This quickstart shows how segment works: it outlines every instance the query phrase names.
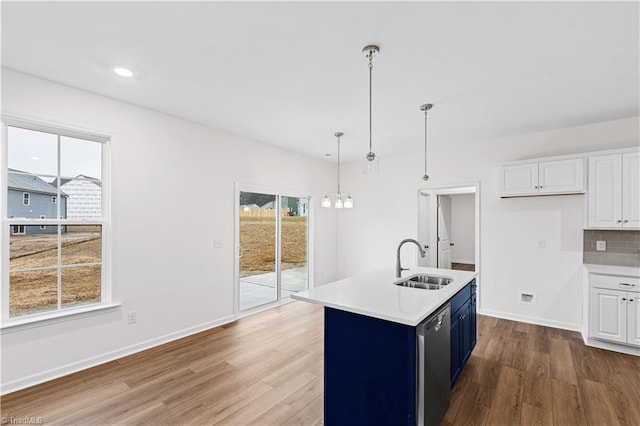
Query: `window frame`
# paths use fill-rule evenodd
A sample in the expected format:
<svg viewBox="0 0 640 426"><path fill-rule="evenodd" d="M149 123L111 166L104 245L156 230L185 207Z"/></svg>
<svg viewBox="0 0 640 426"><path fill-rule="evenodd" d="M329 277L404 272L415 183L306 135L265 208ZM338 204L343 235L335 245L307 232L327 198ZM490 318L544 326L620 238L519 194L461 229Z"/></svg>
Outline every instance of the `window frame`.
<svg viewBox="0 0 640 426"><path fill-rule="evenodd" d="M0 276L0 305L2 309L0 320L0 328L12 327L25 324L49 321L89 311L101 310L115 306L112 299L111 264L111 152L112 134L108 132L89 130L80 126L56 123L46 118L32 118L22 115L3 114L0 121L1 130L0 151L0 216L1 228L0 261L3 270ZM74 220L57 218L41 219L9 218L7 205L8 181L8 127L13 127L58 135L58 143L61 137L77 138L101 144L101 190L102 217L98 220ZM58 282L58 305L55 309L12 317L9 311L9 244L11 235L23 235L12 233L14 226L30 226L29 225L56 226L63 231L67 225L101 225L101 278L100 301L96 303L64 307L61 294L61 281ZM57 211L63 207L57 201L60 189L59 185L55 203ZM58 263L58 268L63 267Z"/></svg>
<svg viewBox="0 0 640 426"><path fill-rule="evenodd" d="M30 193L26 192L23 192L22 203L24 205L30 205L30 201L31 197L30 198ZM26 200L26 204L25 202Z"/></svg>
<svg viewBox="0 0 640 426"><path fill-rule="evenodd" d="M57 204L57 195L53 195L52 197L51 195L51 203L53 204Z"/></svg>

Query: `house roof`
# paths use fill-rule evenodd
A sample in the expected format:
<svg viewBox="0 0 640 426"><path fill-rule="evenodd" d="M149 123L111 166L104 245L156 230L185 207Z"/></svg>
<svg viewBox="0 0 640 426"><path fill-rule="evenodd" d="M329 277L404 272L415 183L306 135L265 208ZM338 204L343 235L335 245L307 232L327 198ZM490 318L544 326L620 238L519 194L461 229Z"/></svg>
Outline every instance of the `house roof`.
<svg viewBox="0 0 640 426"><path fill-rule="evenodd" d="M8 188L11 189L44 194L57 195L56 187L46 182L37 176L17 173L12 173L13 169L9 169L8 178ZM61 192L61 196L67 196L65 193Z"/></svg>
<svg viewBox="0 0 640 426"><path fill-rule="evenodd" d="M79 175L73 178L60 178L60 185L61 187L68 183L69 182L75 180L84 180L89 181L101 187L102 182L98 179L88 176L83 175ZM50 184L55 187L57 184L57 180L59 179L56 179Z"/></svg>

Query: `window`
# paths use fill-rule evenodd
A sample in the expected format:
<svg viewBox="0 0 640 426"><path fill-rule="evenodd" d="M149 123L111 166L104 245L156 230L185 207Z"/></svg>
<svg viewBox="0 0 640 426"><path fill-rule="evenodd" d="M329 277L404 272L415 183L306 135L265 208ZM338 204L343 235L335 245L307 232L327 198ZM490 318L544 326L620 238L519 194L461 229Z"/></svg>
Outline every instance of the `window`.
<svg viewBox="0 0 640 426"><path fill-rule="evenodd" d="M7 154L6 169L2 170L2 196L7 202L2 204L3 226L8 226L11 232L7 241L2 241L0 252L9 269L2 272L1 279L3 292L2 321L59 311L63 314L65 310L83 305L110 303L110 296L107 279L106 232L109 225L106 220L109 201L105 189L106 152L109 137L10 119L2 120L2 148ZM91 205L91 215L86 214L82 206ZM88 184L92 191L86 190Z"/></svg>

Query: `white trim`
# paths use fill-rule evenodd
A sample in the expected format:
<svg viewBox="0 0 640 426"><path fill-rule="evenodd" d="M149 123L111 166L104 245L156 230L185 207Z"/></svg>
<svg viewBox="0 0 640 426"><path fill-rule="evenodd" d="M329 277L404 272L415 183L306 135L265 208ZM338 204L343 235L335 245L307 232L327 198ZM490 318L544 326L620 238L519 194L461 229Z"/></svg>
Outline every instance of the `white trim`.
<svg viewBox="0 0 640 426"><path fill-rule="evenodd" d="M482 306L481 265L481 181L462 181L433 186L429 186L418 188L414 215L415 233L419 238L419 220L420 200L421 194L429 195L429 207L432 212L437 212L437 195L475 194L474 218L475 224L475 262L469 262L475 265L477 292L476 298L479 310ZM437 268L437 244L433 244L437 236L437 214L430 214L430 228L429 235L431 240L428 245L436 249L429 249L430 259L430 265ZM418 264L418 258L419 254L416 252L416 264Z"/></svg>
<svg viewBox="0 0 640 426"><path fill-rule="evenodd" d="M314 287L313 272L314 247L313 232L313 217L316 211L312 212L313 202L313 197L310 193L297 189L289 189L280 187L250 184L234 182L234 250L233 254L234 260L234 316L238 318L266 309L280 305L283 300L281 293L281 266L279 261L281 256L280 238L281 218L280 214L281 204L281 197L298 198L308 199L307 218L307 289ZM239 242L240 218L240 192L247 192L275 195L276 211L276 262L277 286L278 290L276 300L240 312L239 289L240 285L239 268L239 255L240 247Z"/></svg>
<svg viewBox="0 0 640 426"><path fill-rule="evenodd" d="M114 298L113 293L114 289L111 280L111 244L110 240L111 200L111 147L113 139L113 133L92 130L72 124L65 124L56 122L50 118L30 116L25 114L14 114L4 112L1 120L2 130L2 140L0 146L0 189L6 187L8 168L7 158L8 142L8 126L49 133L57 135L57 172L58 184L56 190L56 201L60 199L61 190L60 185L61 136L77 138L101 144L101 168L102 194L101 210L102 216L100 220L74 220L60 219L62 203L56 202L57 219L41 219L7 218L7 191L1 191L2 207L0 214L2 241L0 249L1 260L4 274L0 275L0 284L2 290L0 326L4 326L4 322L11 322L9 315L9 267L8 252L9 228L13 225L41 226L45 225L58 226L58 306L56 311L62 315L69 315L68 310L62 308L61 299L61 239L62 227L68 225L101 225L101 291L100 306L109 307Z"/></svg>
<svg viewBox="0 0 640 426"><path fill-rule="evenodd" d="M95 303L93 304L83 305L72 308L68 308L60 310L56 310L17 317L7 320L0 324L0 329L3 335L13 332L32 328L36 328L58 323L77 319L80 317L92 316L101 313L106 310L110 310L121 306L121 303L107 304Z"/></svg>
<svg viewBox="0 0 640 426"><path fill-rule="evenodd" d="M601 349L613 351L635 356L640 356L640 348L636 347L629 346L624 344L618 344L595 339L588 337L583 333L582 335L583 341L587 346L594 347Z"/></svg>
<svg viewBox="0 0 640 426"><path fill-rule="evenodd" d="M97 356L88 358L36 374L2 384L0 390L0 395L4 395L77 372L118 359L198 333L232 322L236 320L235 316L231 315L212 321L171 333Z"/></svg>
<svg viewBox="0 0 640 426"><path fill-rule="evenodd" d="M114 133L104 131L96 130L72 124L58 122L48 117L31 115L22 113L2 112L2 121L8 126L49 133L58 134L62 136L88 140L103 143L108 142Z"/></svg>
<svg viewBox="0 0 640 426"><path fill-rule="evenodd" d="M580 324L567 323L558 321L553 321L541 318L515 314L492 310L478 308L478 314L525 323L567 330L571 331L582 332L582 325Z"/></svg>

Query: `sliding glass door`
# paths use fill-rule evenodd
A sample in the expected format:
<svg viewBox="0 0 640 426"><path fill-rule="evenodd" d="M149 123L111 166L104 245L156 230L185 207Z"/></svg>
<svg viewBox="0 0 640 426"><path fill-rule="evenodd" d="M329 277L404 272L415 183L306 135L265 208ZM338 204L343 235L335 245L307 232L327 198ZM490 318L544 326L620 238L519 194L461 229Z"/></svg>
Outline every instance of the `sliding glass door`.
<svg viewBox="0 0 640 426"><path fill-rule="evenodd" d="M238 190L238 223L236 236L238 244L237 262L238 292L238 309L242 312L281 300L296 292L307 289L309 280L308 254L309 216L309 197L295 197L275 193Z"/></svg>

